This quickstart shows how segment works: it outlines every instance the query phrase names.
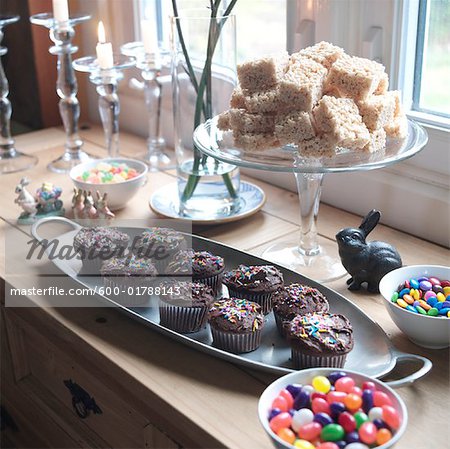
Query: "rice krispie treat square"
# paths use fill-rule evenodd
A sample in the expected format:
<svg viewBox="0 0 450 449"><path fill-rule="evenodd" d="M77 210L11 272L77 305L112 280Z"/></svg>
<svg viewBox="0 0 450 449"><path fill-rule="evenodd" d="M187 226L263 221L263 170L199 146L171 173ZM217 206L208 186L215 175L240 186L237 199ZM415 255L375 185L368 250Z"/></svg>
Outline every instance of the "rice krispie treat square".
<svg viewBox="0 0 450 449"><path fill-rule="evenodd" d="M322 42L306 48L298 52L291 55L291 61L293 62L297 61L300 57L306 57L315 61L319 63L323 66L328 70L340 57L344 55L344 49L327 42L323 41Z"/></svg>
<svg viewBox="0 0 450 449"><path fill-rule="evenodd" d="M230 118L229 111L227 111L222 113L218 115L217 125L218 129L225 131L231 129Z"/></svg>
<svg viewBox="0 0 450 449"><path fill-rule="evenodd" d="M322 95L323 84L327 73L326 69L320 64L308 58L299 58L295 63L291 64L288 70L280 82L278 88L280 103L296 105L294 110L310 112Z"/></svg>
<svg viewBox="0 0 450 449"><path fill-rule="evenodd" d="M231 108L240 109L244 109L246 108L245 101L245 97L243 91L238 87L236 87L233 91L230 101L230 106Z"/></svg>
<svg viewBox="0 0 450 449"><path fill-rule="evenodd" d="M399 115L395 117L393 121L386 125L384 128L388 137L402 139L406 138L408 133L408 127L407 118L404 112L402 110Z"/></svg>
<svg viewBox="0 0 450 449"><path fill-rule="evenodd" d="M327 88L337 88L343 97L348 97L358 101L364 100L369 96L373 94L379 85L384 73L384 66L376 62L364 58L352 57L344 55L333 64L330 69L327 81Z"/></svg>
<svg viewBox="0 0 450 449"><path fill-rule="evenodd" d="M272 134L244 134L233 132L234 142L237 147L244 149L248 151L256 151L268 149L273 148L280 146L280 143L276 137Z"/></svg>
<svg viewBox="0 0 450 449"><path fill-rule="evenodd" d="M370 139L369 143L364 146L363 150L372 153L379 151L385 148L386 142L386 133L384 129L383 128L379 128L370 133Z"/></svg>
<svg viewBox="0 0 450 449"><path fill-rule="evenodd" d="M393 95L386 94L382 95L374 95L369 97L365 100L358 103L359 111L366 126L370 132L383 127L394 119L395 103L395 99Z"/></svg>
<svg viewBox="0 0 450 449"><path fill-rule="evenodd" d="M268 113L287 112L287 110L291 110L289 105L282 104L279 97L279 91L278 87L277 87L260 92L250 93L245 92L244 99L245 108L248 112L253 113Z"/></svg>
<svg viewBox="0 0 450 449"><path fill-rule="evenodd" d="M335 153L336 141L333 140L331 136L327 135L318 135L311 139L298 142L299 152L303 155L316 157L327 156L332 157Z"/></svg>
<svg viewBox="0 0 450 449"><path fill-rule="evenodd" d="M395 91L389 91L386 95L392 97L394 102L394 118L396 118L402 115L403 113L402 103L401 98L401 92L397 90Z"/></svg>
<svg viewBox="0 0 450 449"><path fill-rule="evenodd" d="M228 112L230 126L232 130L242 134L246 133L267 134L273 133L275 129L275 115L267 114L251 114L241 109L230 109Z"/></svg>
<svg viewBox="0 0 450 449"><path fill-rule="evenodd" d="M383 95L383 94L387 93L389 85L389 78L387 74L388 73L383 73L383 74L377 87L374 93L376 95Z"/></svg>
<svg viewBox="0 0 450 449"><path fill-rule="evenodd" d="M284 145L292 143L296 143L300 141L310 139L316 135L311 120L311 115L306 112L294 112L284 116L278 116L275 125L275 130L274 135L280 142L280 144Z"/></svg>
<svg viewBox="0 0 450 449"><path fill-rule="evenodd" d="M337 98L330 96L324 96L319 102L314 111L314 116L316 128L323 133L327 133L339 146L345 147L351 149L361 149L369 142L370 138L367 128L363 122L357 106L353 100L348 98Z"/></svg>
<svg viewBox="0 0 450 449"><path fill-rule="evenodd" d="M273 57L266 57L255 60L242 63L237 66L237 73L241 88L253 92L271 88L276 85L279 80L287 69L289 62L289 56L286 51L279 56Z"/></svg>

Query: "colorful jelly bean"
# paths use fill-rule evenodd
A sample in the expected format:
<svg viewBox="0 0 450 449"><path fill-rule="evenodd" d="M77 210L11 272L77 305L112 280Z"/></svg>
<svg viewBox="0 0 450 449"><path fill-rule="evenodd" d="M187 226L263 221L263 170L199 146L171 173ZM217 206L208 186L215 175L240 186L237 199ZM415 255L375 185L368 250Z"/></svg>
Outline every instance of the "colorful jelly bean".
<svg viewBox="0 0 450 449"><path fill-rule="evenodd" d="M352 389L355 385L355 382L352 377L346 376L337 380L334 385L336 390L341 392L350 393Z"/></svg>
<svg viewBox="0 0 450 449"><path fill-rule="evenodd" d="M330 390L331 384L327 377L323 376L317 376L312 380L312 384L316 391L324 393L328 393Z"/></svg>
<svg viewBox="0 0 450 449"><path fill-rule="evenodd" d="M301 427L298 431L298 436L302 439L309 441L312 441L319 437L321 433L322 429L322 425L317 422L312 422L310 423L305 425Z"/></svg>
<svg viewBox="0 0 450 449"><path fill-rule="evenodd" d="M292 429L296 432L298 432L299 428L309 423L313 422L314 416L314 414L311 410L307 408L303 408L303 409L296 411L292 417Z"/></svg>
<svg viewBox="0 0 450 449"><path fill-rule="evenodd" d="M354 431L356 428L356 421L352 414L348 412L344 412L340 414L338 418L338 422L343 428L347 433Z"/></svg>
<svg viewBox="0 0 450 449"><path fill-rule="evenodd" d="M325 413L329 415L330 413L330 405L325 399L318 397L320 398L315 398L313 399L311 404L312 410L315 414L320 413Z"/></svg>
<svg viewBox="0 0 450 449"><path fill-rule="evenodd" d="M287 412L289 409L288 404L285 398L281 396L277 396L272 403L272 408L275 408L280 410L283 412Z"/></svg>
<svg viewBox="0 0 450 449"><path fill-rule="evenodd" d="M359 436L361 441L369 445L375 443L378 429L376 427L373 423L369 421L362 424L358 431Z"/></svg>
<svg viewBox="0 0 450 449"><path fill-rule="evenodd" d="M286 412L282 412L270 420L269 425L272 431L277 432L281 429L284 428L288 428L290 427L292 422L292 418L290 414Z"/></svg>
<svg viewBox="0 0 450 449"><path fill-rule="evenodd" d="M296 439L296 435L295 434L291 429L287 428L281 428L277 433L278 436L284 441L290 444L292 444L294 443Z"/></svg>
<svg viewBox="0 0 450 449"><path fill-rule="evenodd" d="M384 405L392 405L392 402L389 396L385 393L381 391L375 391L373 395L374 400L374 404L376 407L380 407Z"/></svg>
<svg viewBox="0 0 450 449"><path fill-rule="evenodd" d="M315 449L315 446L311 443L309 441L297 439L294 443L294 447L300 449Z"/></svg>
<svg viewBox="0 0 450 449"><path fill-rule="evenodd" d="M397 429L400 425L400 418L399 414L396 409L392 406L388 405L383 405L382 408L382 417L383 421L387 423L391 429Z"/></svg>
<svg viewBox="0 0 450 449"><path fill-rule="evenodd" d="M357 428L358 430L361 425L369 420L368 416L363 412L356 412L354 415L354 416L356 423Z"/></svg>
<svg viewBox="0 0 450 449"><path fill-rule="evenodd" d="M344 437L345 433L344 429L338 424L329 424L324 427L323 428L320 435L321 439L325 441L336 441L340 440Z"/></svg>
<svg viewBox="0 0 450 449"><path fill-rule="evenodd" d="M294 399L291 394L286 388L279 393L279 397L283 397L286 401L288 409L289 409L293 408L294 404Z"/></svg>

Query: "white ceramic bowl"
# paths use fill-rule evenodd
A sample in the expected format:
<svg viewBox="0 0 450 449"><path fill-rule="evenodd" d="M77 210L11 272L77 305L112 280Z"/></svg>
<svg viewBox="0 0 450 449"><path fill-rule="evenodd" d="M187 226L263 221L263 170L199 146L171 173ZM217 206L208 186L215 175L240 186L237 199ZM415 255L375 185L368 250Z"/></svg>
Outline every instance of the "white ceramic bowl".
<svg viewBox="0 0 450 449"><path fill-rule="evenodd" d="M394 322L408 337L411 341L420 346L428 348L437 349L445 348L450 346L450 319L442 317L435 317L413 313L402 308L391 302L391 297L401 283L408 279L417 278L424 276L431 277L436 277L442 280L446 280L450 279L450 267L434 265L416 265L402 267L394 270L385 275L380 281L379 288L390 316Z"/></svg>
<svg viewBox="0 0 450 449"><path fill-rule="evenodd" d="M96 191L99 191L101 195L108 193L107 199L108 207L112 210L117 210L123 208L127 203L138 191L145 183L148 169L146 164L138 160L123 158L110 158L95 160L80 164L72 168L70 172L70 176L76 188L82 189L87 191L91 191L93 196L96 197ZM110 162L126 163L130 168L134 168L140 174L136 177L119 183L103 184L95 184L78 180L76 178L86 171L96 167L101 162L112 163Z"/></svg>
<svg viewBox="0 0 450 449"><path fill-rule="evenodd" d="M290 384L311 384L313 378L320 375L325 376L337 370L336 368L312 368L291 373L279 378L267 387L260 397L258 405L258 413L260 422L271 439L274 446L278 449L293 449L295 447L285 442L280 438L270 429L267 417L273 401L280 391ZM388 385L388 383L384 383L378 380L354 371L343 369L338 370L343 371L351 375L359 386L366 381L371 381L375 383L377 389L386 393L391 399L394 407L399 413L401 420L401 424L391 440L385 444L377 447L376 449L386 449L394 447L406 429L408 416L406 407L402 399Z"/></svg>

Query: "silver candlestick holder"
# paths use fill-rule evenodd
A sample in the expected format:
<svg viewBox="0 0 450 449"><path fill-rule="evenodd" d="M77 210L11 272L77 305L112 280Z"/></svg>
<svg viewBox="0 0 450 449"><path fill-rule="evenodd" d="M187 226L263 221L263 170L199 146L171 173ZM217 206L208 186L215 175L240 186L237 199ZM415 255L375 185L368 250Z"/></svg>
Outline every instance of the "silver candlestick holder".
<svg viewBox="0 0 450 449"><path fill-rule="evenodd" d="M141 70L142 82L133 77L130 81L130 87L144 91L145 99L149 120L147 146L147 151L137 157L148 164L150 171L168 170L176 167L176 162L175 155L166 151L166 143L161 133L162 93L161 72L162 68L170 66L170 53L162 50L157 53L147 53L142 42L131 42L121 46L121 52L125 55L136 58L136 67Z"/></svg>
<svg viewBox="0 0 450 449"><path fill-rule="evenodd" d="M74 61L73 65L76 71L91 73L89 79L96 87L99 98L98 102L100 115L105 134L106 146L109 157L117 157L119 154L119 120L120 104L117 89L119 81L123 79L124 75L123 70L135 66L135 59L121 55L114 55L113 66L107 69L101 69L95 56L84 57Z"/></svg>
<svg viewBox="0 0 450 449"><path fill-rule="evenodd" d="M15 142L12 136L10 128L10 122L12 111L11 103L8 98L9 90L8 81L5 74L1 60L1 57L7 53L7 47L0 47L0 174L12 173L30 168L37 164L38 159L35 156L27 155L16 150L15 146ZM3 28L8 25L15 23L19 20L19 16L0 16L0 44L4 35Z"/></svg>
<svg viewBox="0 0 450 449"><path fill-rule="evenodd" d="M67 173L72 167L88 160L93 157L82 151L83 142L78 133L78 125L80 113L80 106L77 97L78 86L76 77L72 65L72 54L78 51L78 47L73 45L72 41L75 35L74 26L82 23L92 18L88 15L73 15L67 22L63 23L56 21L51 13L41 13L30 17L31 23L45 27L49 29L50 38L55 45L49 48L49 52L58 57L57 67L58 73L56 88L57 93L60 98L59 104L59 108L66 134L65 152L62 156L52 162L48 166L49 170L60 173Z"/></svg>

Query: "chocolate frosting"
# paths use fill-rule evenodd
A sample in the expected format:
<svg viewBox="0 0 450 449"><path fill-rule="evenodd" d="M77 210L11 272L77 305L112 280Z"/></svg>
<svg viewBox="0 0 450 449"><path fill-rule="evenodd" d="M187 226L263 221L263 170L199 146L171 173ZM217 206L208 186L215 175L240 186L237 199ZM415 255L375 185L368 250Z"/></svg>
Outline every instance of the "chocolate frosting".
<svg viewBox="0 0 450 449"><path fill-rule="evenodd" d="M302 315L314 312L328 312L329 308L328 302L324 295L318 290L310 286L294 283L277 290L273 297L273 310L281 319L291 321L297 315Z"/></svg>
<svg viewBox="0 0 450 449"><path fill-rule="evenodd" d="M198 282L180 281L176 281L172 282L168 282L161 285L161 289L167 293L165 294L160 294L160 300L168 304L180 307L209 307L211 305L215 298L212 288L204 284Z"/></svg>
<svg viewBox="0 0 450 449"><path fill-rule="evenodd" d="M214 255L206 251L195 251L191 249L187 250L182 250L175 254L172 261L168 265L165 271L168 274L175 274L191 275L195 279L202 279L202 278L214 276L220 273L224 270L224 261L222 257Z"/></svg>
<svg viewBox="0 0 450 449"><path fill-rule="evenodd" d="M161 248L166 252L173 252L185 246L185 240L182 234L172 229L159 227L151 227L142 232L140 236L136 240L133 245L133 250L142 256L152 256L152 254L144 254L148 249L153 253L157 248Z"/></svg>
<svg viewBox="0 0 450 449"><path fill-rule="evenodd" d="M278 269L271 265L251 266L243 265L241 264L235 269L224 274L223 283L232 289L240 291L259 292L272 292L283 286L284 282L282 273Z"/></svg>
<svg viewBox="0 0 450 449"><path fill-rule="evenodd" d="M146 258L139 258L132 254L126 257L114 257L102 263L101 274L104 276L157 276L157 270L150 260Z"/></svg>
<svg viewBox="0 0 450 449"><path fill-rule="evenodd" d="M127 247L129 239L128 235L120 231L116 228L110 227L85 227L79 230L79 231L74 238L74 249L79 252L106 250L107 249L113 252L118 249Z"/></svg>
<svg viewBox="0 0 450 449"><path fill-rule="evenodd" d="M302 351L307 352L313 355L336 355L348 353L353 347L353 333L351 325L347 318L341 314L319 313L311 313L309 314L296 316L292 321L286 324L287 335L291 345Z"/></svg>
<svg viewBox="0 0 450 449"><path fill-rule="evenodd" d="M264 315L262 314L260 305L254 302L243 299L231 298L214 302L211 307L209 313L209 319L210 325L224 331L239 333L248 333L255 332L263 327L264 323Z"/></svg>

